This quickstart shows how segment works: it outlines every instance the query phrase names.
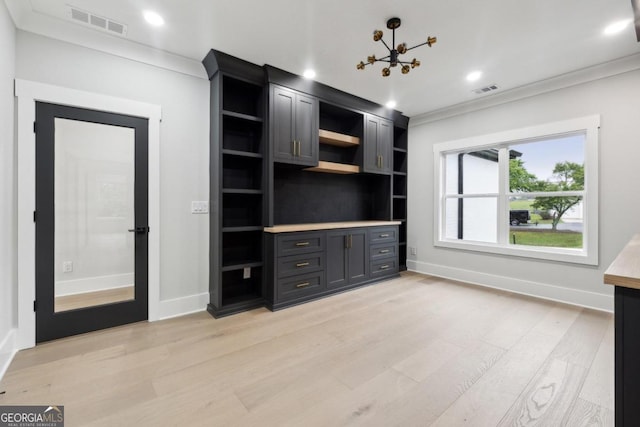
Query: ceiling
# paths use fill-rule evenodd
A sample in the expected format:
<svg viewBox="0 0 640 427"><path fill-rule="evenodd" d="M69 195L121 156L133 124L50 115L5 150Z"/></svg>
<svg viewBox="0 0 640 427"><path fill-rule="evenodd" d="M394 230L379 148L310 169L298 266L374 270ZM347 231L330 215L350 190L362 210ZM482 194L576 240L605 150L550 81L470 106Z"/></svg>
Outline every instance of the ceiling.
<svg viewBox="0 0 640 427"><path fill-rule="evenodd" d="M266 63L300 75L309 66L318 72L315 80L381 104L393 99L398 102L396 109L411 117L474 100L606 62L640 53L632 24L615 36L603 36L604 27L615 21L634 18L630 0L493 0L458 2L437 0L181 0L5 0L19 28L95 48L103 48L111 44L128 45L138 53L146 45L170 53L183 62L189 62L198 75L205 75L198 62L213 48L260 65ZM386 79L381 76L382 63L377 63L359 72L355 65L372 53L381 58L387 54L383 46L372 39L373 29L385 30L385 41L391 42L385 21L394 16L402 18L402 25L396 32L396 43L405 42L410 46L426 41L426 36L437 36L438 41L433 47L423 46L406 54L407 60L417 57L423 65L404 76L397 67ZM70 21L67 4L127 25L126 37L108 34ZM152 9L164 17L165 26L153 28L143 20L142 11ZM472 90L495 83L500 89L478 96ZM473 83L466 81L466 74L481 69L483 76Z"/></svg>

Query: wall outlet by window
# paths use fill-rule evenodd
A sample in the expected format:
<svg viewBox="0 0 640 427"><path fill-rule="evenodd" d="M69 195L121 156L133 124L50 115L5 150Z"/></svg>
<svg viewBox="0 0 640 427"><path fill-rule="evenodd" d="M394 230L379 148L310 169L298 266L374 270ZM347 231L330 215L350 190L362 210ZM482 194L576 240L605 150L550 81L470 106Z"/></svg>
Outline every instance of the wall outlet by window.
<svg viewBox="0 0 640 427"><path fill-rule="evenodd" d="M410 247L409 250L410 248L410 253L411 255L416 256L417 254L417 248L415 247Z"/></svg>
<svg viewBox="0 0 640 427"><path fill-rule="evenodd" d="M191 213L194 214L208 214L208 202L206 201L192 201L191 204Z"/></svg>
<svg viewBox="0 0 640 427"><path fill-rule="evenodd" d="M73 271L73 262L71 261L64 261L62 264L62 269L63 273L69 273Z"/></svg>

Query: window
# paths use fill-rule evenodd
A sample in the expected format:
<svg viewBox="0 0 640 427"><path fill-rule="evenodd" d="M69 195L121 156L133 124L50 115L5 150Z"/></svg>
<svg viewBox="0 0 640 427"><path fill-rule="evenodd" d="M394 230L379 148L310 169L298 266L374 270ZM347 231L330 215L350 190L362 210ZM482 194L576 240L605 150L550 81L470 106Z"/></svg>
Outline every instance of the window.
<svg viewBox="0 0 640 427"><path fill-rule="evenodd" d="M597 163L599 115L437 144L434 149L436 187L435 196L435 245L439 246L594 265L598 263L598 182Z"/></svg>

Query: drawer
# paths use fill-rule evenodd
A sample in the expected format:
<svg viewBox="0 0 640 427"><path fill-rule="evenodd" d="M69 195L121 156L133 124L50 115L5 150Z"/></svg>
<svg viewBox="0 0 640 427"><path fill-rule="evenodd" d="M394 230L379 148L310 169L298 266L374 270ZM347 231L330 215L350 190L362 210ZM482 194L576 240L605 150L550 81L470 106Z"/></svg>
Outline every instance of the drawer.
<svg viewBox="0 0 640 427"><path fill-rule="evenodd" d="M393 258L371 262L371 278L381 277L398 273L398 261L397 257Z"/></svg>
<svg viewBox="0 0 640 427"><path fill-rule="evenodd" d="M277 257L284 256L324 251L324 232L301 232L299 233L290 233L279 235L277 237Z"/></svg>
<svg viewBox="0 0 640 427"><path fill-rule="evenodd" d="M379 259L388 258L393 258L397 257L398 247L396 243L392 243L390 244L382 244L374 245L370 247L370 257L371 261L375 261Z"/></svg>
<svg viewBox="0 0 640 427"><path fill-rule="evenodd" d="M277 258L277 266L278 278L279 278L308 273L323 270L325 265L324 258L324 252L314 252L316 253L302 254Z"/></svg>
<svg viewBox="0 0 640 427"><path fill-rule="evenodd" d="M377 244L397 242L398 238L398 229L397 225L392 227L379 227L373 228L369 231L370 235L370 244L374 245Z"/></svg>
<svg viewBox="0 0 640 427"><path fill-rule="evenodd" d="M277 302L284 302L314 295L322 292L325 288L323 271L295 276L277 280Z"/></svg>

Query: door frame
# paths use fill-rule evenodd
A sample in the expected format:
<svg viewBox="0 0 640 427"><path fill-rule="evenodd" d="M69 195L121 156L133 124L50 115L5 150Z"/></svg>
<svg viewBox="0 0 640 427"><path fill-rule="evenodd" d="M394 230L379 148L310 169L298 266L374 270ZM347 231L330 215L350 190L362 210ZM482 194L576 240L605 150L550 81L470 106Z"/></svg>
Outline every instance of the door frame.
<svg viewBox="0 0 640 427"><path fill-rule="evenodd" d="M34 126L37 101L140 117L148 119L148 175L149 179L148 194L149 233L148 240L148 321L159 320L160 284L159 276L160 258L160 237L159 154L161 106L132 100L20 79L15 79L15 95L17 99L17 111L18 201L18 290L17 349L25 349L35 346L36 330L36 317L33 305L36 293L35 282L35 223L33 219L35 208L35 139Z"/></svg>

